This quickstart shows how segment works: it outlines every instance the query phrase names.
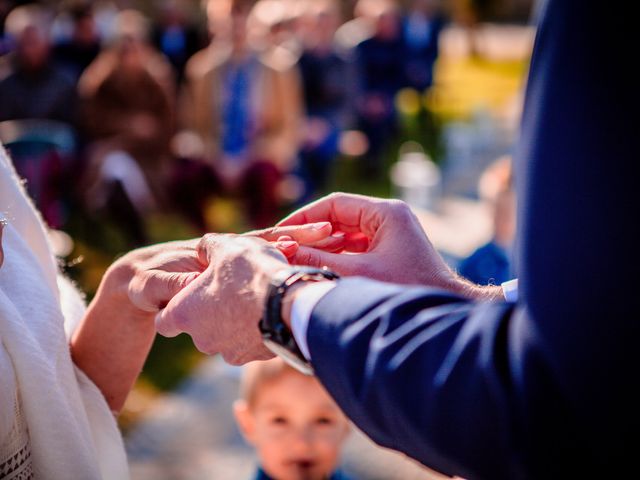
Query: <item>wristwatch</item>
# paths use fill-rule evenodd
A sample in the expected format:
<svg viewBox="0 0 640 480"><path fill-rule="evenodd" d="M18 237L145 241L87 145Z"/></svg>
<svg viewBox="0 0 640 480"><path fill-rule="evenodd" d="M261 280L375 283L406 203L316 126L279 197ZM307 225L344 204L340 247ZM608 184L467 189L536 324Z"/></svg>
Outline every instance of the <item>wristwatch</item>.
<svg viewBox="0 0 640 480"><path fill-rule="evenodd" d="M263 316L259 322L259 327L265 346L293 367L307 375L313 375L313 369L300 350L291 331L282 318L282 301L288 290L297 283L303 281L312 281L333 280L338 279L339 275L325 268L321 269L297 266L280 271L275 275L270 284Z"/></svg>

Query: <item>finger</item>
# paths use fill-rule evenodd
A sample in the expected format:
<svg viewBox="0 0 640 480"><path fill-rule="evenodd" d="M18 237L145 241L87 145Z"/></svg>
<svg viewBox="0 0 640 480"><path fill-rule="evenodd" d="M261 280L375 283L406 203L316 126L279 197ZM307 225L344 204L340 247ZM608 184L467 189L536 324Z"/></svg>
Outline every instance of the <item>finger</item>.
<svg viewBox="0 0 640 480"><path fill-rule="evenodd" d="M349 232L361 232L370 237L374 235L385 218L385 214L389 213L390 207L395 202L360 195L339 193L330 195L306 206L290 215L280 222L277 226L291 226L326 221L330 221L334 229Z"/></svg>
<svg viewBox="0 0 640 480"><path fill-rule="evenodd" d="M205 269L206 265L203 265L198 256L196 250L187 252L171 251L165 252L156 256L152 263L148 263L150 269L168 272L177 272L184 273L201 272Z"/></svg>
<svg viewBox="0 0 640 480"><path fill-rule="evenodd" d="M370 241L368 237L361 233L353 233L349 234L346 234L343 244L343 250L349 252L356 253L360 253L365 252L369 250Z"/></svg>
<svg viewBox="0 0 640 480"><path fill-rule="evenodd" d="M308 247L300 246L296 254L290 259L290 263L294 265L300 265L309 266L317 268L322 268L326 267L331 270L344 275L351 275L355 265L354 257L357 255L340 254L332 253Z"/></svg>
<svg viewBox="0 0 640 480"><path fill-rule="evenodd" d="M159 270L154 270L145 272L140 279L134 278L129 287L129 296L132 303L142 310L150 312L156 312L165 307L172 298L199 276L199 272L167 272Z"/></svg>
<svg viewBox="0 0 640 480"><path fill-rule="evenodd" d="M194 281L187 287L176 294L168 303L165 308L161 309L155 317L155 321L156 331L161 335L168 337L174 337L188 330L188 323L193 313L192 303L193 299L199 297L198 287L205 283L205 278L198 281Z"/></svg>
<svg viewBox="0 0 640 480"><path fill-rule="evenodd" d="M155 317L155 325L157 333L163 336L168 338L172 338L178 335L183 332L178 327L167 321L163 317L164 308L158 312Z"/></svg>
<svg viewBox="0 0 640 480"><path fill-rule="evenodd" d="M327 252L338 252L344 249L345 243L345 232L337 232L328 237L312 244L306 244L305 246L311 247L323 250Z"/></svg>
<svg viewBox="0 0 640 480"><path fill-rule="evenodd" d="M214 262L218 252L243 251L250 243L267 243L259 237L253 237L244 235L208 233L201 238L196 248L196 252L199 261L205 268Z"/></svg>
<svg viewBox="0 0 640 480"><path fill-rule="evenodd" d="M276 241L283 236L287 236L301 244L308 244L316 242L328 237L332 231L331 224L327 221L322 221L301 225L279 226L257 231L249 232L243 235L250 236L255 236L268 241Z"/></svg>
<svg viewBox="0 0 640 480"><path fill-rule="evenodd" d="M370 243L369 238L360 232L354 233L336 232L330 237L326 239L307 246L322 250L326 252L337 253L344 251L354 253L360 253L368 251Z"/></svg>
<svg viewBox="0 0 640 480"><path fill-rule="evenodd" d="M299 247L298 243L294 241L278 241L271 244L288 258L292 257L297 251Z"/></svg>

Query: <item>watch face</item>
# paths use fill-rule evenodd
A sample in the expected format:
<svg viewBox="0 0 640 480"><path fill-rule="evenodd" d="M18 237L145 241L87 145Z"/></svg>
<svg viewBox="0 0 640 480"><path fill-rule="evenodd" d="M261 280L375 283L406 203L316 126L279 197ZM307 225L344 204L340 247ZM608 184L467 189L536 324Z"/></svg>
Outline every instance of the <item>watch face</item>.
<svg viewBox="0 0 640 480"><path fill-rule="evenodd" d="M296 355L283 346L268 339L263 340L265 346L272 352L283 359L287 364L306 375L313 376L313 369L309 363L302 360Z"/></svg>

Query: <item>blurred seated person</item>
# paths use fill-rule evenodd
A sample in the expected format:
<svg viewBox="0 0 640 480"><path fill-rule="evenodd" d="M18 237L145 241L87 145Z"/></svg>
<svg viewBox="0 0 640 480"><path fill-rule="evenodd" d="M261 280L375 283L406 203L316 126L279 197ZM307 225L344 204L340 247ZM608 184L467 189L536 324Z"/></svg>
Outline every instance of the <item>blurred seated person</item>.
<svg viewBox="0 0 640 480"><path fill-rule="evenodd" d="M470 256L461 262L458 270L461 275L475 283L483 285L499 285L514 278L511 261L511 251L515 233L516 223L516 208L515 193L512 188L511 161L509 157L504 157L499 159L486 170L480 181L480 194L491 206L493 213L493 224L494 230L492 239L487 243L479 248Z"/></svg>
<svg viewBox="0 0 640 480"><path fill-rule="evenodd" d="M408 11L403 20L403 34L406 47L405 68L405 74L407 86L422 92L431 87L433 80L433 69L438 56L439 48L439 35L444 25L444 21L437 8L437 0L413 0Z"/></svg>
<svg viewBox="0 0 640 480"><path fill-rule="evenodd" d="M96 28L92 7L88 4L80 4L71 9L70 14L72 21L73 29L70 38L55 45L53 52L54 59L61 69L72 79L77 82L83 72L95 59L101 51L101 41Z"/></svg>
<svg viewBox="0 0 640 480"><path fill-rule="evenodd" d="M369 144L365 167L367 172L376 175L381 175L384 150L388 142L397 130L396 112L394 103L396 94L405 85L404 68L405 48L402 36L400 8L394 0L360 0L362 13L374 23L374 34L357 45L355 54L358 73L358 97L356 103L359 127L367 137Z"/></svg>
<svg viewBox="0 0 640 480"><path fill-rule="evenodd" d="M152 42L157 49L164 54L171 64L175 73L179 84L182 81L186 64L189 58L199 50L203 45L199 33L195 27L189 24L185 13L181 5L175 0L165 0L160 9L160 17L152 32Z"/></svg>
<svg viewBox="0 0 640 480"><path fill-rule="evenodd" d="M12 0L0 0L0 56L5 54L8 50L8 46L6 41L5 32L5 21L7 16L11 10L14 6Z"/></svg>
<svg viewBox="0 0 640 480"><path fill-rule="evenodd" d="M304 200L310 200L312 196L319 193L328 186L334 162L337 156L340 133L346 126L348 120L350 88L352 82L351 67L342 54L337 51L334 41L334 36L340 22L339 5L333 0L326 0L312 4L308 16L307 40L298 64L302 76L305 108L306 112L305 133L300 155L300 167L306 184L307 192Z"/></svg>
<svg viewBox="0 0 640 480"><path fill-rule="evenodd" d="M144 243L145 239L141 219L147 213L166 204L165 196L170 166L170 142L174 129L174 102L171 95L174 89L169 64L146 42L146 22L139 12L128 10L120 13L117 21L118 36L113 46L99 55L82 76L79 83L82 106L83 125L90 140L89 158L84 185L84 192L90 209L96 211L104 208L120 222L124 222L135 244Z"/></svg>
<svg viewBox="0 0 640 480"><path fill-rule="evenodd" d="M227 193L239 195L246 201L250 222L256 227L271 225L277 216L280 200L278 189L284 174L291 171L294 165L299 144L299 131L301 116L301 96L299 75L295 67L295 59L280 49L276 51L269 49L259 54L249 46L247 20L253 2L238 0L211 0L208 4L208 13L215 37L210 46L195 55L187 64L184 112L186 126L197 134L203 146L202 157L214 170L223 188ZM188 185L178 185L177 198L181 189L189 189ZM190 210L192 206L183 204L183 210Z"/></svg>
<svg viewBox="0 0 640 480"><path fill-rule="evenodd" d="M350 431L348 420L315 377L305 375L289 366L280 357L271 360L253 362L245 366L241 384L240 399L234 403L234 412L240 428L246 440L256 448L260 464L255 480L286 480L295 479L318 480L346 480L345 476L337 471L342 447Z"/></svg>
<svg viewBox="0 0 640 480"><path fill-rule="evenodd" d="M18 173L26 180L29 191L48 224L54 228L62 228L66 220L68 208L67 183L71 181L73 171L70 167L75 155L75 148L64 151L57 148L56 135L61 132L74 140L77 109L77 97L74 84L52 60L49 36L50 25L45 12L35 4L16 8L9 15L6 22L6 33L15 45L15 50L7 56L10 74L0 82L0 122L12 121L3 127L3 140L8 142Z"/></svg>
<svg viewBox="0 0 640 480"><path fill-rule="evenodd" d="M292 55L299 57L302 52L302 45L306 32L301 30L302 13L308 8L308 3L288 0L257 0L254 4L248 19L250 42L255 49L260 52L266 51L277 52L281 55ZM280 47L286 51L279 51Z"/></svg>
<svg viewBox="0 0 640 480"><path fill-rule="evenodd" d="M5 27L7 34L15 40L15 51L12 55L12 72L0 82L0 121L23 119L42 119L55 120L70 124L75 122L77 99L74 84L52 61L49 37L49 24L45 13L38 5L29 5L15 8L7 18Z"/></svg>

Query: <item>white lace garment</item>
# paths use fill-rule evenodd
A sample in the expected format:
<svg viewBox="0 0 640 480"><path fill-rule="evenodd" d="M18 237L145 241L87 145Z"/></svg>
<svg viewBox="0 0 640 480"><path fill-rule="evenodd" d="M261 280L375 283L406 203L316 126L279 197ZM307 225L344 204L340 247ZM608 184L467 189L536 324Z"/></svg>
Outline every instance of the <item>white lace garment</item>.
<svg viewBox="0 0 640 480"><path fill-rule="evenodd" d="M7 222L2 235L4 260L0 268L0 479L71 480L125 479L129 477L122 440L114 418L102 394L86 375L72 363L68 341L74 324L83 316L84 303L78 292L69 281L59 274L56 259L52 253L42 221L27 197L3 148L0 145L0 216L4 216Z"/></svg>
<svg viewBox="0 0 640 480"><path fill-rule="evenodd" d="M20 399L18 393L16 392L14 403L14 413L13 424L10 428L9 432L0 447L0 479L5 480L29 480L34 479L33 467L31 456L31 448L28 433L28 429L20 407Z"/></svg>

